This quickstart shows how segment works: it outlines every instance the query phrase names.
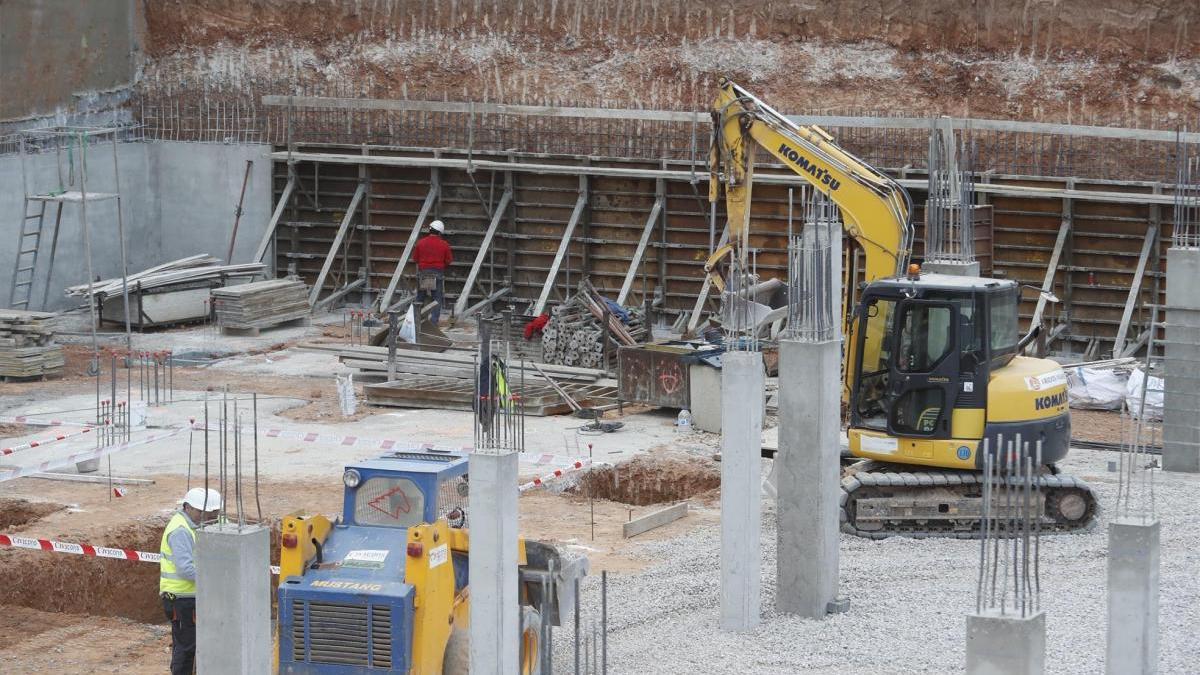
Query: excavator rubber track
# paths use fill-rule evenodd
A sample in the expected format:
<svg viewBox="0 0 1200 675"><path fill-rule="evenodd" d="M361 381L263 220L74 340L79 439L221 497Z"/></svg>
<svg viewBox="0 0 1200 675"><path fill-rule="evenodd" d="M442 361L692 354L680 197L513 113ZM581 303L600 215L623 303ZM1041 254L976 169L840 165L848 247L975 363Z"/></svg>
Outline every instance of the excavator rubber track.
<svg viewBox="0 0 1200 675"><path fill-rule="evenodd" d="M882 539L894 536L977 539L981 532L983 475L979 472L937 468L921 470L914 466L864 460L845 468L843 472L840 514L842 532L866 538ZM1042 533L1088 532L1095 523L1098 507L1096 495L1088 484L1075 477L1060 473L1050 464L1036 476L1039 498L1036 506ZM1006 508L1015 509L1013 502L1006 506L1003 487L995 491L991 513L1001 520L1007 515ZM1015 487L1023 486L1023 480L1018 477L1010 483Z"/></svg>

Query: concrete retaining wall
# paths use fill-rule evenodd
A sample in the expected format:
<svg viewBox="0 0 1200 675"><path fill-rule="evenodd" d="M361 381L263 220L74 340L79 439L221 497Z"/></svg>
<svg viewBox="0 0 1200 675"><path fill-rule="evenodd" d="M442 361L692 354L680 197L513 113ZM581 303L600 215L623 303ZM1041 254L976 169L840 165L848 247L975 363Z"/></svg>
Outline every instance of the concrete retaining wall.
<svg viewBox="0 0 1200 675"><path fill-rule="evenodd" d="M0 67L3 71L4 95L0 97L0 120L52 114L66 110L83 110L104 104L104 93L130 87L136 74L142 20L139 3L132 0L106 0L102 2L81 2L77 0L26 0L0 3Z"/></svg>
<svg viewBox="0 0 1200 675"><path fill-rule="evenodd" d="M247 262L269 221L272 204L269 165L264 156L268 146L161 142L117 144L117 153L130 273L167 261L205 252L225 259L246 160L255 161L247 189L234 261ZM7 306L23 205L20 157L10 155L0 157L0 306ZM62 309L76 303L62 294L63 287L87 282L83 238L77 205L64 205L57 253L47 309ZM93 252L94 273L103 279L120 275L116 202L90 202L88 209ZM112 146L101 144L88 149L88 192L102 192L114 190ZM31 191L51 191L59 186L54 155L26 156L26 169ZM49 257L53 205L49 204L31 309L41 309L42 290Z"/></svg>

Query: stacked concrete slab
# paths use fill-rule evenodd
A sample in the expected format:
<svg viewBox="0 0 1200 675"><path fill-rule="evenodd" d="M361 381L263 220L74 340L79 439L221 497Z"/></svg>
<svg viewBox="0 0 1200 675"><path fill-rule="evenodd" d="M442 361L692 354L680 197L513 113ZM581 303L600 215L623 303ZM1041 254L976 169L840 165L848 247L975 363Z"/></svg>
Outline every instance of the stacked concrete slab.
<svg viewBox="0 0 1200 675"><path fill-rule="evenodd" d="M1169 471L1200 473L1200 282L1200 249L1175 247L1168 250L1167 281L1166 344L1165 348L1163 434L1163 469Z"/></svg>
<svg viewBox="0 0 1200 675"><path fill-rule="evenodd" d="M53 331L49 324L52 315L47 313L0 309L0 377L11 378L26 378L60 374L64 364L64 358L61 346L53 342Z"/></svg>

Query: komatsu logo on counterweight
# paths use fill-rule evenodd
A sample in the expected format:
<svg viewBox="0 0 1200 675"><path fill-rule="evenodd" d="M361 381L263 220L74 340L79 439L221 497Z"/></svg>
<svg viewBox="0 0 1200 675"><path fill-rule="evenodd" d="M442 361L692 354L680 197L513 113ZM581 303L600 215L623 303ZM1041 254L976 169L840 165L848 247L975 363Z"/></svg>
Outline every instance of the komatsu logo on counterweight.
<svg viewBox="0 0 1200 675"><path fill-rule="evenodd" d="M840 186L840 181L832 177L826 169L819 167L815 164L785 143L781 143L778 152L794 163L802 170L812 176L815 182L829 186L830 191L836 191Z"/></svg>
<svg viewBox="0 0 1200 675"><path fill-rule="evenodd" d="M1035 410L1041 410L1058 407L1064 404L1067 398L1067 394L1066 391L1051 395L1039 397L1035 401Z"/></svg>

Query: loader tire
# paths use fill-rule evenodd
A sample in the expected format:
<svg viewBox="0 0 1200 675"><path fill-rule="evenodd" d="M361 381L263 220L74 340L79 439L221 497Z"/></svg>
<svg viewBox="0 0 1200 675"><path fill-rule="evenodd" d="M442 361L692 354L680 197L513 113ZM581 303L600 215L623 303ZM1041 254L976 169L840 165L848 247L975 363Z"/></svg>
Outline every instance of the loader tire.
<svg viewBox="0 0 1200 675"><path fill-rule="evenodd" d="M470 669L470 638L468 628L454 630L447 642L443 659L442 675L469 675Z"/></svg>
<svg viewBox="0 0 1200 675"><path fill-rule="evenodd" d="M531 607L522 606L520 618L520 639L519 662L521 675L541 675L541 642L542 628L540 614ZM442 675L470 675L470 641L469 630L464 628L453 632L447 642L443 659Z"/></svg>
<svg viewBox="0 0 1200 675"><path fill-rule="evenodd" d="M521 675L541 675L541 649L542 625L540 613L530 606L521 606L519 663Z"/></svg>

